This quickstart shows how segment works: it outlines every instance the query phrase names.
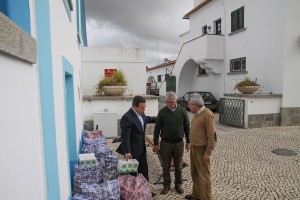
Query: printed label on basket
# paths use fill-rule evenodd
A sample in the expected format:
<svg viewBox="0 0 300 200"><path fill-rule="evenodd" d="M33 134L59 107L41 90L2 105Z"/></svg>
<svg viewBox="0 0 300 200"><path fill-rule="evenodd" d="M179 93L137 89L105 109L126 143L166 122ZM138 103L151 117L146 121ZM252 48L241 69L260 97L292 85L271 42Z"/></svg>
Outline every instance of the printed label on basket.
<svg viewBox="0 0 300 200"><path fill-rule="evenodd" d="M139 163L136 159L129 159L128 162L128 169L126 169L130 172L134 172L133 173L137 172L138 167Z"/></svg>
<svg viewBox="0 0 300 200"><path fill-rule="evenodd" d="M126 173L127 171L127 161L122 159L120 159L119 161L118 159L118 164L117 168L120 174L121 173Z"/></svg>
<svg viewBox="0 0 300 200"><path fill-rule="evenodd" d="M91 164L91 160L86 160L85 163L85 165L90 166Z"/></svg>
<svg viewBox="0 0 300 200"><path fill-rule="evenodd" d="M87 166L96 166L98 165L97 160L94 153L90 153L88 154L79 154L79 161L80 165Z"/></svg>
<svg viewBox="0 0 300 200"><path fill-rule="evenodd" d="M117 168L120 174L121 173L136 173L138 168L139 162L135 159L130 159L127 161L123 159L119 159L118 161L118 165Z"/></svg>

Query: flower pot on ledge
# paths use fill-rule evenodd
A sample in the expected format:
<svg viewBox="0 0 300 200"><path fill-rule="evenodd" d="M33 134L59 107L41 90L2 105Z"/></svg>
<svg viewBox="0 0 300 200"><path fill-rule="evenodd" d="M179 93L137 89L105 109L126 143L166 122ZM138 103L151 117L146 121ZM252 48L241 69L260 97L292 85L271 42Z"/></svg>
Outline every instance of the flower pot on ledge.
<svg viewBox="0 0 300 200"><path fill-rule="evenodd" d="M125 92L127 88L127 86L104 86L101 88L104 93L110 96L122 96Z"/></svg>
<svg viewBox="0 0 300 200"><path fill-rule="evenodd" d="M251 94L255 92L259 89L259 86L236 86L237 90L244 94Z"/></svg>

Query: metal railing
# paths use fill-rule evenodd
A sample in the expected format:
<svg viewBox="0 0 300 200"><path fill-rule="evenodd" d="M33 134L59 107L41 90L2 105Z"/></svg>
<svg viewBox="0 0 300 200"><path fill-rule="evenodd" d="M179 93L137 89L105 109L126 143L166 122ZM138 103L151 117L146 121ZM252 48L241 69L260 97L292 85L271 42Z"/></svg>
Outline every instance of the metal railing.
<svg viewBox="0 0 300 200"><path fill-rule="evenodd" d="M245 100L238 99L234 99L220 98L219 117L219 121L220 123L230 125L239 127L244 128L244 122L245 104Z"/></svg>

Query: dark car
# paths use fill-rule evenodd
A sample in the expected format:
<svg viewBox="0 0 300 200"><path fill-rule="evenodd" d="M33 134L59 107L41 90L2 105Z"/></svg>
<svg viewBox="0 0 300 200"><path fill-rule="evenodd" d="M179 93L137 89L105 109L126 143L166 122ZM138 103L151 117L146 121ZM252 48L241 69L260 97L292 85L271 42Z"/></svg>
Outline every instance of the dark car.
<svg viewBox="0 0 300 200"><path fill-rule="evenodd" d="M217 112L218 107L216 98L209 92L203 91L192 91L188 92L183 96L178 99L178 104L183 107L189 110L187 101L189 96L194 93L199 93L202 97L203 98L205 107L206 107L211 110L215 112L216 110Z"/></svg>

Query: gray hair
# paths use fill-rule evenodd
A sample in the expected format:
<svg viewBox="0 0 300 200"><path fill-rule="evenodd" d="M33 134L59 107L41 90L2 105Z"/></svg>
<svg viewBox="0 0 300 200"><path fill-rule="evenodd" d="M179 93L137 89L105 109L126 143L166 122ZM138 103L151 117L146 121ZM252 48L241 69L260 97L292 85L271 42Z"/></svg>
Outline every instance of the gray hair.
<svg viewBox="0 0 300 200"><path fill-rule="evenodd" d="M196 105L200 107L202 107L204 104L204 102L200 94L196 93L194 93L190 95L188 99L188 100L191 104Z"/></svg>
<svg viewBox="0 0 300 200"><path fill-rule="evenodd" d="M165 98L166 101L171 100L177 101L178 97L178 95L174 92L167 92Z"/></svg>

